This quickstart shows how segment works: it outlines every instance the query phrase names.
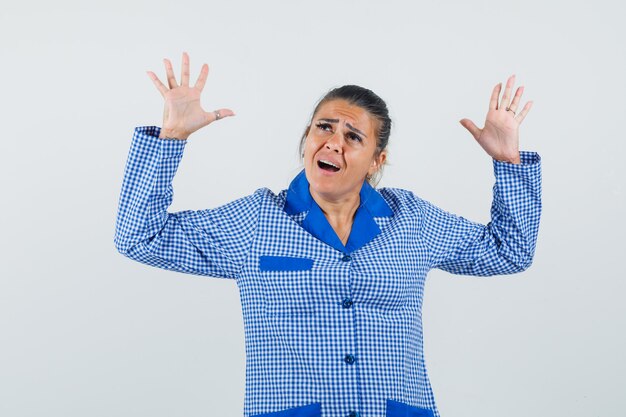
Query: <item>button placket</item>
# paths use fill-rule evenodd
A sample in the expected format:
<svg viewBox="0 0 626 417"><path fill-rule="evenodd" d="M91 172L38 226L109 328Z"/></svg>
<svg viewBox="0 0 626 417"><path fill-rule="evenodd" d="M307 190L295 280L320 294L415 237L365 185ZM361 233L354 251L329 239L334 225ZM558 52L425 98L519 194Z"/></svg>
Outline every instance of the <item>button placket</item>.
<svg viewBox="0 0 626 417"><path fill-rule="evenodd" d="M346 296L341 302L342 308L348 309L353 306L353 301L350 296ZM343 361L348 365L353 365L356 360L355 356L352 354L345 354ZM362 415L358 411L354 410L350 410L347 415L347 417L359 417ZM347 263L352 261L352 257L346 253L341 257L341 261Z"/></svg>
<svg viewBox="0 0 626 417"><path fill-rule="evenodd" d="M353 302L351 298L350 297L346 297L342 300L341 304L343 308L350 308L353 304ZM348 262L352 260L352 257L348 254L344 254L344 256L340 259L344 262Z"/></svg>

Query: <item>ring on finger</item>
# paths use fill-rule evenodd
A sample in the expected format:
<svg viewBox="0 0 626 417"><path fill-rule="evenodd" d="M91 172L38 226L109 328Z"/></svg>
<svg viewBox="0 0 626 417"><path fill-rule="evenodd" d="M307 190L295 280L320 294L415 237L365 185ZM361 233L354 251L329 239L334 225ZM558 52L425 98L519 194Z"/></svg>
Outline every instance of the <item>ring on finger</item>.
<svg viewBox="0 0 626 417"><path fill-rule="evenodd" d="M219 120L221 117L220 112L217 110L215 111L214 112L216 119L217 120Z"/></svg>
<svg viewBox="0 0 626 417"><path fill-rule="evenodd" d="M514 116L516 115L516 112L509 107L506 107L506 111L510 111L513 112Z"/></svg>

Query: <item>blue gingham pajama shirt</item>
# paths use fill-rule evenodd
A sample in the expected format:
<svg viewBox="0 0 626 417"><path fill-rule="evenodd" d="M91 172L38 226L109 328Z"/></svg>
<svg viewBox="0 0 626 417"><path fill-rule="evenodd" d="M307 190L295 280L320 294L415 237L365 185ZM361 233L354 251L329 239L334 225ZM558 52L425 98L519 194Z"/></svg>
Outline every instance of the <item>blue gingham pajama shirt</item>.
<svg viewBox="0 0 626 417"><path fill-rule="evenodd" d="M243 417L400 417L439 416L424 361L421 311L425 280L429 269L437 268L456 274L484 276L521 272L530 266L534 254L541 210L541 181L540 158L537 153L521 151L521 165L493 161L495 180L490 222L485 226L449 213L406 190L391 188L375 189L365 182L360 192L360 203L347 244L343 245L310 195L304 171L295 177L288 189L275 194L267 187L217 208L194 211L166 212L173 198L172 181L183 154L186 140L160 139L158 126L136 127L124 173L116 224L115 245L123 255L148 265L184 273L234 279L240 291L246 343L246 383Z"/></svg>

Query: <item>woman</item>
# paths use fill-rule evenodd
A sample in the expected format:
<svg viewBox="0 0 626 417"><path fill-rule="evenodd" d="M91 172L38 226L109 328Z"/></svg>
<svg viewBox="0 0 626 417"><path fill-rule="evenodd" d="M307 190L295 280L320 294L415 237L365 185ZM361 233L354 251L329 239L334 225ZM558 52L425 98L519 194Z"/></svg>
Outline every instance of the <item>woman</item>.
<svg viewBox="0 0 626 417"><path fill-rule="evenodd" d="M438 416L423 357L421 315L422 295L427 272L434 267L458 274L481 275L509 274L525 270L532 263L541 209L540 160L537 153L518 151L518 128L531 106L530 101L515 115L523 90L520 86L509 104L514 77L509 78L500 101L501 83L493 90L484 129L480 129L467 119L460 121L493 159L495 181L491 223L483 226L442 210L410 192L393 188L374 189L369 183L384 165L391 123L385 103L370 90L350 85L330 91L318 104L301 142L304 170L279 195L266 188L215 209L167 213L172 197L172 182L189 135L207 124L234 114L229 108L205 113L199 102L209 69L205 63L194 87L189 87L189 57L183 53L181 84L177 83L169 60L165 60L169 89L150 71L149 75L165 99L163 127L138 127L135 131L125 171L116 226L115 245L122 254L143 263L180 272L235 279L240 290L246 341L246 391L243 416L303 417Z"/></svg>

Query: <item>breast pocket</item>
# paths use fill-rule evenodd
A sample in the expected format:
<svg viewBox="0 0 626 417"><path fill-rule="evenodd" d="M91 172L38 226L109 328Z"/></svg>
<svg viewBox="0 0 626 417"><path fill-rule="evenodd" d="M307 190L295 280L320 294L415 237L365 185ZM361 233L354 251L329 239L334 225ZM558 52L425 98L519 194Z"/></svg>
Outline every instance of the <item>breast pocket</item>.
<svg viewBox="0 0 626 417"><path fill-rule="evenodd" d="M274 412L252 415L251 417L321 417L321 403L317 402L318 403L312 403L307 405L294 407L287 409Z"/></svg>
<svg viewBox="0 0 626 417"><path fill-rule="evenodd" d="M414 406L401 402L395 400L387 399L386 402L386 412L385 417L434 417L434 413L432 410L424 408Z"/></svg>
<svg viewBox="0 0 626 417"><path fill-rule="evenodd" d="M299 257L273 256L260 256L259 261L259 268L260 274L264 281L265 299L265 311L268 316L294 316L310 314L315 310L313 272L314 263L312 259Z"/></svg>

